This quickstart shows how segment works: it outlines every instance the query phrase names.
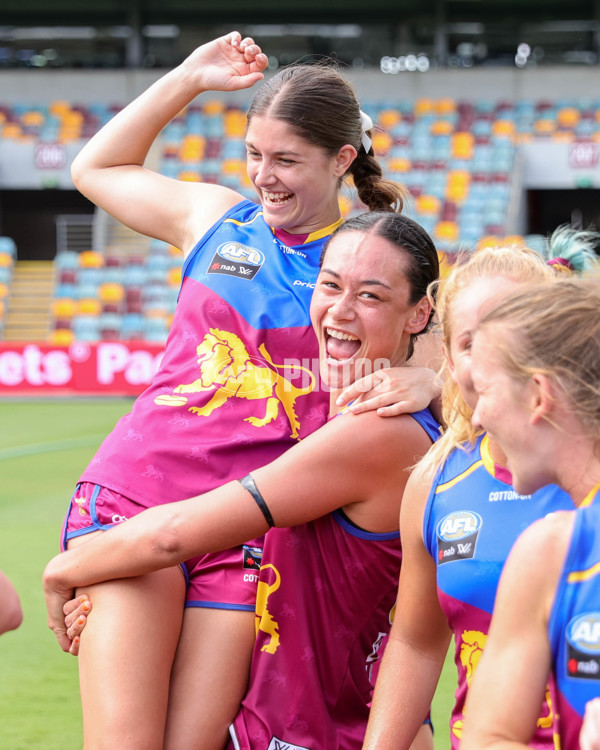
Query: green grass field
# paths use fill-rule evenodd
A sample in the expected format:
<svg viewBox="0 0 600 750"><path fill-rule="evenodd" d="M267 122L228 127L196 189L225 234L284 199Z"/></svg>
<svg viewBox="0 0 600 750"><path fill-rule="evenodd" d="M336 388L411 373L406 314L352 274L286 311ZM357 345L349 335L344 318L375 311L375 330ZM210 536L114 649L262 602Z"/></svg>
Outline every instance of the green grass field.
<svg viewBox="0 0 600 750"><path fill-rule="evenodd" d="M81 400L56 398L51 400L0 401L0 567L10 578L19 591L24 609L24 622L19 629L0 637L0 749L5 750L75 750L82 745L76 659L61 652L47 625L40 580L44 565L59 549L60 528L75 481L101 441L122 414L129 410L132 401L125 399L99 399ZM453 665L447 661L433 709L433 717L436 728L436 750L449 747L447 721L454 685Z"/></svg>

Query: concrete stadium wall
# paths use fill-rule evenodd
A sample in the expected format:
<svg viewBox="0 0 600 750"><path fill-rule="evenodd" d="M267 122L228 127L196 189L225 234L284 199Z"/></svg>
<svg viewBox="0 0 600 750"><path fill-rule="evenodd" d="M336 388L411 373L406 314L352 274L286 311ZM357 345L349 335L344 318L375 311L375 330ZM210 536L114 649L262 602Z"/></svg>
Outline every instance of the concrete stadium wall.
<svg viewBox="0 0 600 750"><path fill-rule="evenodd" d="M431 70L425 73L402 73L395 75L386 75L377 71L347 71L348 78L352 81L359 96L363 101L396 100L412 101L421 97L441 98L447 96L470 100L526 99L597 98L599 67L557 67L521 69L514 68L479 68L467 70ZM88 105L95 102L125 104L139 94L166 71L154 70L117 71L91 70L63 71L39 70L0 70L0 104L33 103L47 104L55 100L65 100ZM242 102L251 96L251 90L233 94L210 94Z"/></svg>

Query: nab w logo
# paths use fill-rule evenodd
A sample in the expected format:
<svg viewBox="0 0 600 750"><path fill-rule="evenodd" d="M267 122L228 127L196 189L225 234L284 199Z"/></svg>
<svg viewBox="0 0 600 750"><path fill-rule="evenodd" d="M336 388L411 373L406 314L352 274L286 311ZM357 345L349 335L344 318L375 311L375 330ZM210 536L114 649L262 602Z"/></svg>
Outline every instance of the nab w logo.
<svg viewBox="0 0 600 750"><path fill-rule="evenodd" d="M279 739L273 736L267 750L312 750L303 746L294 745Z"/></svg>
<svg viewBox="0 0 600 750"><path fill-rule="evenodd" d="M481 526L482 520L478 514L469 511L453 512L446 516L439 522L437 532L439 538L445 541L450 542L457 541L471 536L478 531Z"/></svg>
<svg viewBox="0 0 600 750"><path fill-rule="evenodd" d="M438 543L437 561L438 565L458 560L466 560L474 558L477 539L482 523L481 517L476 513L469 511L457 511L447 515L438 523L436 531Z"/></svg>
<svg viewBox="0 0 600 750"><path fill-rule="evenodd" d="M243 261L252 265L262 265L264 258L263 254L258 250L236 242L227 242L218 247L217 252L221 257L227 260L237 262Z"/></svg>
<svg viewBox="0 0 600 750"><path fill-rule="evenodd" d="M567 629L567 638L570 644L581 652L594 655L600 655L600 612L594 612L582 615L572 620Z"/></svg>

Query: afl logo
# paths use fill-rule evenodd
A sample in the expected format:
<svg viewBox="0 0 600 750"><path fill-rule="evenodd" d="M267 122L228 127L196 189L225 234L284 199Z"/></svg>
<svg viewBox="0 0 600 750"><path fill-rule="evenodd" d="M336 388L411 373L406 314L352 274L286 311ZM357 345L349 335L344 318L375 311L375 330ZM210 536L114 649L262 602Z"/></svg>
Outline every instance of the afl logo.
<svg viewBox="0 0 600 750"><path fill-rule="evenodd" d="M445 542L455 542L471 536L477 533L481 527L482 521L481 517L476 513L468 511L459 511L446 515L439 523L437 529L437 537Z"/></svg>
<svg viewBox="0 0 600 750"><path fill-rule="evenodd" d="M259 250L234 242L228 242L221 245L217 248L218 255L226 260L239 263L241 262L257 266L263 265L264 260L264 256Z"/></svg>
<svg viewBox="0 0 600 750"><path fill-rule="evenodd" d="M600 656L600 612L594 612L581 615L571 620L567 628L566 636L569 644L578 651L582 653L594 656Z"/></svg>

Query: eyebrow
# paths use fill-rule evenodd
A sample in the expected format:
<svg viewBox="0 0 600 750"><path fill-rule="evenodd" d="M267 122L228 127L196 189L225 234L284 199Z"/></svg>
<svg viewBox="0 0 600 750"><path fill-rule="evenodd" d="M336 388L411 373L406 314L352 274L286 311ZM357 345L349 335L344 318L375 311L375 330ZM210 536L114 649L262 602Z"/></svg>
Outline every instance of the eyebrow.
<svg viewBox="0 0 600 750"><path fill-rule="evenodd" d="M366 279L359 282L363 285L370 286L381 286L390 291L394 291L390 286L379 280L373 279ZM342 278L339 273L325 267L321 267L321 272L327 273L333 276L338 279Z"/></svg>
<svg viewBox="0 0 600 750"><path fill-rule="evenodd" d="M282 151L274 152L274 156L285 156L283 155L299 157L302 155L296 152L289 150L285 150L287 151ZM261 149L256 148L253 143L249 142L250 141L245 141L246 147L254 150L258 151Z"/></svg>

